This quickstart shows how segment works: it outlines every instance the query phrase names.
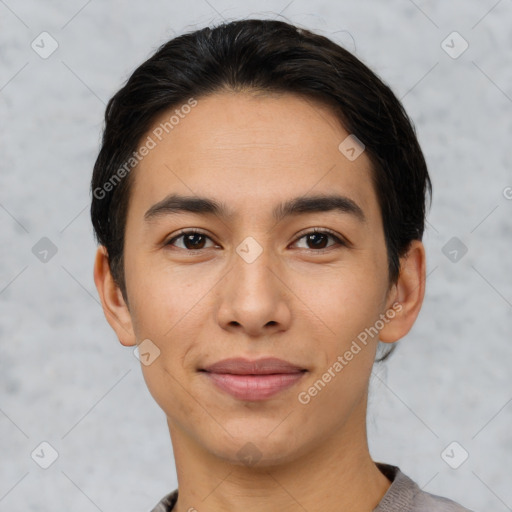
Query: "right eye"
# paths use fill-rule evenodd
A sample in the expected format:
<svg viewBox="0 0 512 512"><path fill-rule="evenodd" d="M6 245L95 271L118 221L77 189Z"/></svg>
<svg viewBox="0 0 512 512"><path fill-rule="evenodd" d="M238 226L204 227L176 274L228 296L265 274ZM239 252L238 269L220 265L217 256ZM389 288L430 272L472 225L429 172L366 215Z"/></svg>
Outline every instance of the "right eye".
<svg viewBox="0 0 512 512"><path fill-rule="evenodd" d="M177 248L183 249L190 252L191 251L205 249L204 245L205 239L212 240L207 235L199 231L195 230L183 230L166 242L164 246L172 246L176 247L173 243L181 238L183 242L183 246Z"/></svg>

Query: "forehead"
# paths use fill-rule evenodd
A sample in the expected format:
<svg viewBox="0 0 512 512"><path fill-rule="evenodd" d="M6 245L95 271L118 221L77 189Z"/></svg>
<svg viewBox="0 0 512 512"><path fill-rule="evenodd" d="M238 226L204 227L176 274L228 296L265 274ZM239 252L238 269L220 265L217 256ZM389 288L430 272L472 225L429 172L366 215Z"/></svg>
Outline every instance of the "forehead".
<svg viewBox="0 0 512 512"><path fill-rule="evenodd" d="M372 186L370 161L364 152L353 161L339 148L349 135L329 107L311 99L292 94L255 95L251 93L222 92L199 98L195 107L181 109L179 104L158 116L140 143L145 143L150 139L152 148L134 170L131 202L138 218L143 217L146 210L170 193L177 193L215 198L232 206L231 211L243 210L258 213L268 208L269 215L276 204L287 198L319 193L338 193L349 197L370 214L375 213L376 199Z"/></svg>

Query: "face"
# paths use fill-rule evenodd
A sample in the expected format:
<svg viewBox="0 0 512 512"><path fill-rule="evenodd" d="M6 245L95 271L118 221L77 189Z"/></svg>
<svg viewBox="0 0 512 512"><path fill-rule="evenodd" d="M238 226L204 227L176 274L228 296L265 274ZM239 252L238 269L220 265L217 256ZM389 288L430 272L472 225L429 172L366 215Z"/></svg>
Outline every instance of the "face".
<svg viewBox="0 0 512 512"><path fill-rule="evenodd" d="M130 322L133 338L120 336L126 344L145 341L150 363L141 367L150 392L166 414L170 428L209 453L237 463L240 450L251 442L262 458L260 464L272 464L293 459L352 429L363 428L368 384L378 339L375 331L395 299L388 281L387 258L381 215L372 185L369 159L364 152L354 161L338 148L348 135L327 107L291 94L266 96L224 92L204 97L167 132L157 129L173 112L163 114L148 133L156 144L136 167L127 217L124 258ZM202 371L212 364L237 356L251 361L269 357L282 359L302 371L270 376L229 376ZM178 197L207 200L191 211Z"/></svg>

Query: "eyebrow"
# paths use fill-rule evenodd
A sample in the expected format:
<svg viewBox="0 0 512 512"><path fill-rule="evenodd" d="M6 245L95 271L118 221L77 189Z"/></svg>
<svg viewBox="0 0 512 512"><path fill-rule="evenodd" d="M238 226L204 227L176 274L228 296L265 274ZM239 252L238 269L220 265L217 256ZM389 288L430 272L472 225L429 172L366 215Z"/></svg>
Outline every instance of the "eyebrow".
<svg viewBox="0 0 512 512"><path fill-rule="evenodd" d="M366 217L361 207L353 200L348 197L340 195L322 195L300 196L276 205L272 212L274 220L278 222L287 217L310 213L335 211L352 216L362 223L366 222ZM148 222L160 217L187 212L203 215L215 215L225 219L234 217L234 212L224 204L210 198L194 196L185 196L177 194L171 194L149 208L144 215L144 220Z"/></svg>

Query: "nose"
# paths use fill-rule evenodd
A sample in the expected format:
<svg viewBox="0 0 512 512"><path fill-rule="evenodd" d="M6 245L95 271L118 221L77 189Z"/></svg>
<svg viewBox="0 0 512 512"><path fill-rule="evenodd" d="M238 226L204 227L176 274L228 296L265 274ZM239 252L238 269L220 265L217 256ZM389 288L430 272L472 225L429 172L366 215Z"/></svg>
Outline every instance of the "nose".
<svg viewBox="0 0 512 512"><path fill-rule="evenodd" d="M292 295L283 278L279 263L270 253L270 249L264 248L258 243L260 253L254 260L250 252L255 250L254 245L249 247L249 252L243 252L244 247L239 247L239 252L233 254L233 265L224 278L225 282L220 292L217 313L217 320L223 329L235 332L240 331L252 337L265 336L288 329L291 320L290 301Z"/></svg>

